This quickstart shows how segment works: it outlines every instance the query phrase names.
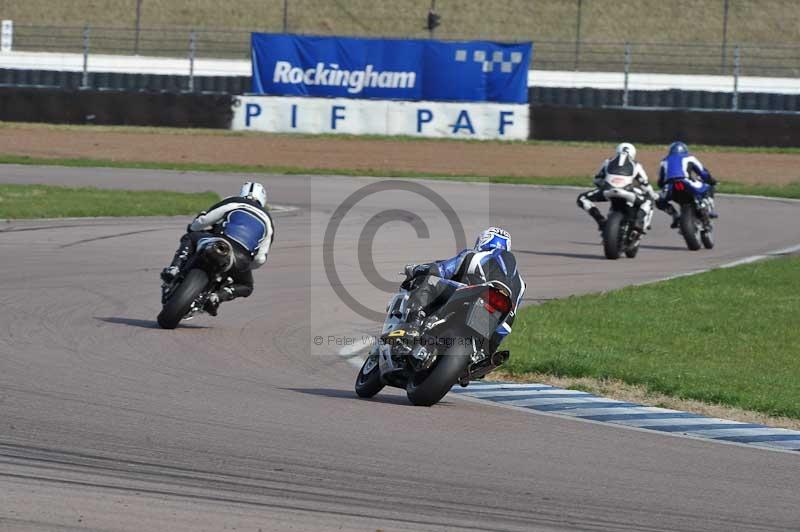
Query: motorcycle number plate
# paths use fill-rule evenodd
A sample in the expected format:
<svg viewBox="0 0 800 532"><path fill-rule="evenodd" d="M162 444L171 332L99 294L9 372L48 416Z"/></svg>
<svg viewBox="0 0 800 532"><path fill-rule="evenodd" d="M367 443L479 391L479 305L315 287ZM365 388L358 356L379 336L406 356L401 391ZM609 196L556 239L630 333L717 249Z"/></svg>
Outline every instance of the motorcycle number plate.
<svg viewBox="0 0 800 532"><path fill-rule="evenodd" d="M469 311L467 315L466 325L485 338L490 338L497 327L499 322L495 315L488 311L481 302L476 302Z"/></svg>

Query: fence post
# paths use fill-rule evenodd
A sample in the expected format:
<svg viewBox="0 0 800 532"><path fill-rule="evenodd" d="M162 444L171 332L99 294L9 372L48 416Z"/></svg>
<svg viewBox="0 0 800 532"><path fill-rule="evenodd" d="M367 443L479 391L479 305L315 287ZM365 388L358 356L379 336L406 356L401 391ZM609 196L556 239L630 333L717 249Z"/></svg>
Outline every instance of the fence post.
<svg viewBox="0 0 800 532"><path fill-rule="evenodd" d="M734 72L733 70L734 83L732 99L732 109L737 111L739 107L738 102L739 80L741 64L740 57L740 48L737 44L734 49Z"/></svg>
<svg viewBox="0 0 800 532"><path fill-rule="evenodd" d="M632 54L631 45L626 42L624 52L624 84L622 104L623 107L627 107L629 99L629 77L630 69L632 58Z"/></svg>
<svg viewBox="0 0 800 532"><path fill-rule="evenodd" d="M724 0L723 11L723 33L722 37L721 58L721 73L724 75L726 71L726 63L727 41L728 26L729 8L729 0Z"/></svg>
<svg viewBox="0 0 800 532"><path fill-rule="evenodd" d="M582 0L577 0L576 32L575 43L574 71L577 71L579 67L579 63L581 42L581 30L582 8Z"/></svg>
<svg viewBox="0 0 800 532"><path fill-rule="evenodd" d="M89 89L88 59L90 46L90 28L88 25L84 27L83 34L83 65L82 76L81 89Z"/></svg>
<svg viewBox="0 0 800 532"><path fill-rule="evenodd" d="M427 21L426 26L429 32L429 38L433 39L435 30L440 24L440 16L436 12L436 0L431 0L430 7L427 16Z"/></svg>
<svg viewBox="0 0 800 532"><path fill-rule="evenodd" d="M134 51L134 55L138 55L139 53L140 38L141 22L141 8L142 0L137 0L136 6L135 23L135 32Z"/></svg>
<svg viewBox="0 0 800 532"><path fill-rule="evenodd" d="M195 30L190 30L189 47L189 67L188 92L194 92L194 67L196 52L196 34Z"/></svg>

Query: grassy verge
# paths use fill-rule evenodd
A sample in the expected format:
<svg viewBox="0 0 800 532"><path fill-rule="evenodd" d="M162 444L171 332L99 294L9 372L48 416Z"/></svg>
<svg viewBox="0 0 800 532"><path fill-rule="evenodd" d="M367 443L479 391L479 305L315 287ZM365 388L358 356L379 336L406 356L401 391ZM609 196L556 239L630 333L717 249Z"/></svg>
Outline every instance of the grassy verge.
<svg viewBox="0 0 800 532"><path fill-rule="evenodd" d="M68 217L129 216L148 216L194 214L219 200L219 196L213 192L199 193L183 193L159 191L134 191L88 188L73 188L38 185L0 185L0 219L61 218Z"/></svg>
<svg viewBox="0 0 800 532"><path fill-rule="evenodd" d="M184 162L145 162L76 158L46 158L0 154L0 164L48 165L52 166L150 169L187 171L295 175L326 175L371 176L429 179L468 182L570 186L592 187L590 181L586 176L563 176L545 177L523 176L485 176L474 174L438 174L380 169L314 168L260 165L215 164ZM730 182L725 182L719 186L718 193L745 194L800 199L800 182L783 185L754 185Z"/></svg>
<svg viewBox="0 0 800 532"><path fill-rule="evenodd" d="M508 370L512 375L540 373L561 377L579 378L584 377L639 386L652 393L735 407L772 415L800 419L800 330L797 317L800 312L800 258L791 257L731 268L644 286L627 288L607 293L569 298L522 310L508 344L513 353Z"/></svg>

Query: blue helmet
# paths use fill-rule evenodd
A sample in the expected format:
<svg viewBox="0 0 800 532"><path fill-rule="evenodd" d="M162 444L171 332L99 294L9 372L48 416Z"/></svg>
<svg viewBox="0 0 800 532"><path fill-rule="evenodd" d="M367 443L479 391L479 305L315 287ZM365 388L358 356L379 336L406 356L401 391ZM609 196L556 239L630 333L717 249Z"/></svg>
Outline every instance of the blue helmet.
<svg viewBox="0 0 800 532"><path fill-rule="evenodd" d="M669 147L668 151L670 155L674 155L678 154L685 155L689 153L688 147L685 143L678 141L674 141Z"/></svg>
<svg viewBox="0 0 800 532"><path fill-rule="evenodd" d="M476 240L474 248L475 251L487 251L493 249L501 249L506 251L510 251L511 238L509 232L497 227L490 227L481 233Z"/></svg>

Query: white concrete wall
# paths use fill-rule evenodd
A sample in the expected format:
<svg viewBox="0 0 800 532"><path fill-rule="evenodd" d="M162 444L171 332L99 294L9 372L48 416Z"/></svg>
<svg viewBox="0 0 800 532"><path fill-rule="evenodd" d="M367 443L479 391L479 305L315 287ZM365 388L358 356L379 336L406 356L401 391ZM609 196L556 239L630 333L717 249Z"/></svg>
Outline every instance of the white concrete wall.
<svg viewBox="0 0 800 532"><path fill-rule="evenodd" d="M89 56L88 69L93 72L117 72L189 75L189 58L170 58L143 56L125 56L93 54ZM679 75L663 74L633 73L629 79L629 90L658 90L675 89L732 92L734 79L730 76ZM530 70L528 81L528 86L616 89L624 89L624 76L622 72L587 72ZM0 68L83 71L83 54L11 51L0 54ZM800 94L800 78L739 77L739 92ZM230 75L249 76L251 72L250 60L237 60L197 58L195 62L195 76L226 76Z"/></svg>
<svg viewBox="0 0 800 532"><path fill-rule="evenodd" d="M529 128L529 106L525 104L422 102L328 98L261 96L242 96L235 99L232 129L287 133L386 135L400 135L426 137L480 139L523 140L528 138Z"/></svg>

